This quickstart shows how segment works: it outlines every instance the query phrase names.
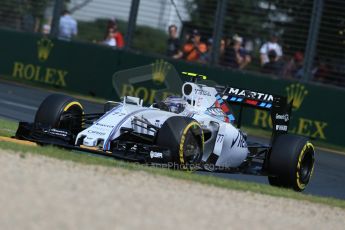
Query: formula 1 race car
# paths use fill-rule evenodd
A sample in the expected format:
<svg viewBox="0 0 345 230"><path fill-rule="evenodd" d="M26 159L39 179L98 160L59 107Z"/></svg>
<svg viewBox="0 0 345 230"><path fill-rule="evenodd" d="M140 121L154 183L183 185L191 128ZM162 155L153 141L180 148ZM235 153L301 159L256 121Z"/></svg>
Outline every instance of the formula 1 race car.
<svg viewBox="0 0 345 230"><path fill-rule="evenodd" d="M291 188L297 191L304 190L309 181L313 171L314 163L314 148L307 138L293 135L287 134L291 112L291 102L288 103L285 97L231 87L211 87L197 82L203 76L191 73L184 73L193 78L188 82L184 83L182 87L182 96L170 96L147 107L143 105L143 100L137 97L125 96L121 102L106 102L103 112L91 114L85 114L82 104L71 97L59 94L50 95L40 104L33 123L20 122L16 134L16 138L32 141L42 144L49 144L71 149L81 150L119 159L148 164L161 164L171 168L176 168L204 170L216 172L231 172L248 173L267 176L270 184L275 186ZM239 129L241 124L242 108L247 106L257 109L270 111L273 126L272 137L269 144L252 143L247 140L247 135ZM240 108L237 120L231 106L237 104Z"/></svg>

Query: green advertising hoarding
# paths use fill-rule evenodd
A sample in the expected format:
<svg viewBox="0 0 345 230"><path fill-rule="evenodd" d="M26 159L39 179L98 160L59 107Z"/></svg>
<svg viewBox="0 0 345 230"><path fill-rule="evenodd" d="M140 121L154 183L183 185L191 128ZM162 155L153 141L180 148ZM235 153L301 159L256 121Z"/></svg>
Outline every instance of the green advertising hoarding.
<svg viewBox="0 0 345 230"><path fill-rule="evenodd" d="M295 82L283 79L263 77L252 74L180 61L168 60L176 68L177 72L162 58L120 50L115 50L108 47L92 44L73 42L67 42L36 35L2 30L0 34L1 39L0 46L0 75L11 79L37 83L43 86L51 86L84 94L93 95L117 101L122 96L127 95L138 96L144 99L147 104L152 103L156 98L160 99L170 94L177 94L185 78L181 77L178 73L184 71L201 73L207 76L209 81L214 84L229 85L275 94L287 95L288 100L293 100L293 116L291 122L291 132L334 144L345 146L345 138L341 131L345 129L345 90L311 84ZM268 129L272 126L268 112L250 109L245 110L243 124L247 126ZM147 67L130 72L120 72L122 70L144 65ZM146 74L144 78L140 72L144 69Z"/></svg>
<svg viewBox="0 0 345 230"><path fill-rule="evenodd" d="M10 76L15 80L23 80L75 91L83 93L95 94L97 92L102 92L101 96L109 95L112 92L105 92L104 81L106 76L110 76L109 81L111 81L111 76L119 64L119 55L113 53L115 51L102 46L86 45L77 43L60 41L34 35L7 31L0 31L1 42L0 43L0 74Z"/></svg>

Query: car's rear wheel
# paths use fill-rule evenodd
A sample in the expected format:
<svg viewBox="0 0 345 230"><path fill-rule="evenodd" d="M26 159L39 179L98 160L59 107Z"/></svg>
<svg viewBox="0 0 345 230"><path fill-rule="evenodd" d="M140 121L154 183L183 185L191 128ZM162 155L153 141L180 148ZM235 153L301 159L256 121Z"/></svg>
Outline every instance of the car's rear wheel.
<svg viewBox="0 0 345 230"><path fill-rule="evenodd" d="M312 175L314 167L315 155L315 151L313 145L309 142L307 138L293 135L286 134L277 137L274 142L272 148L270 156L268 160L268 170L269 174L268 180L270 184L274 186L281 187L291 188L297 191L303 191L308 184Z"/></svg>
<svg viewBox="0 0 345 230"><path fill-rule="evenodd" d="M196 164L200 163L202 157L203 149L203 132L199 123L191 118L184 117L178 116L174 116L176 117L171 117L166 120L160 129L156 141L156 145L170 149L171 154L168 158L168 163L172 163L176 166L184 168L192 167Z"/></svg>
<svg viewBox="0 0 345 230"><path fill-rule="evenodd" d="M81 104L75 99L71 97L65 95L57 94L52 94L46 98L41 104L38 109L35 116L35 123L39 124L53 128L64 129L68 130L75 134L81 131L82 127L82 120L83 108Z"/></svg>

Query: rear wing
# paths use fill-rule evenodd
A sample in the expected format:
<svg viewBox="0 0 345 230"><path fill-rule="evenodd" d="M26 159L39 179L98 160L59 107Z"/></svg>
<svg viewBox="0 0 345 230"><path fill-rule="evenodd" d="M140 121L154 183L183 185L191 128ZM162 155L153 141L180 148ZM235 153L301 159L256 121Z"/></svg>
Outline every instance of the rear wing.
<svg viewBox="0 0 345 230"><path fill-rule="evenodd" d="M230 104L236 104L240 106L239 118L237 122L238 127L240 127L241 123L243 107L250 107L261 110L265 110L270 112L272 121L273 129L273 134L287 133L291 114L292 100L289 104L287 101L287 97L260 92L231 87L215 87L223 100Z"/></svg>

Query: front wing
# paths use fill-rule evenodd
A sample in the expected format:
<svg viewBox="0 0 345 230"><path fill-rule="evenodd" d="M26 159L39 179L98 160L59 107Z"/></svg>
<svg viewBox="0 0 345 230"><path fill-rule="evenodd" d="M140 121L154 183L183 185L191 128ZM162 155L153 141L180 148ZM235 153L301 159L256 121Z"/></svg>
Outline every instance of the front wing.
<svg viewBox="0 0 345 230"><path fill-rule="evenodd" d="M16 133L15 138L28 141L34 142L40 145L51 145L73 150L83 151L102 156L134 162L151 164L149 163L168 163L171 158L171 154L169 149L154 145L130 141L116 140L111 143L111 151L103 151L100 146L94 147L89 147L79 143L75 145L76 136L67 130L55 129L41 126L36 124L24 122L20 122Z"/></svg>

